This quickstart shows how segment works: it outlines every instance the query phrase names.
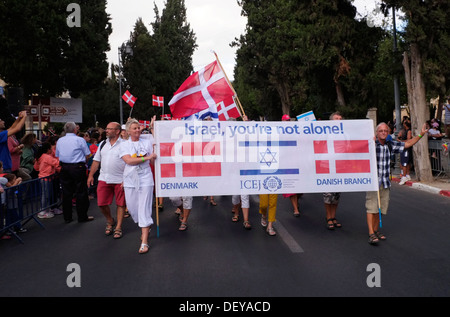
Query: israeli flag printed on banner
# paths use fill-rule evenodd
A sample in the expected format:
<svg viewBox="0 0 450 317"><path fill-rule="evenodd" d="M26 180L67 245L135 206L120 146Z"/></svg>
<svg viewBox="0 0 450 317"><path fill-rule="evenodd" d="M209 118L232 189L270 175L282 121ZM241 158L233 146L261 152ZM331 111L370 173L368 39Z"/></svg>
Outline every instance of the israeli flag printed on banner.
<svg viewBox="0 0 450 317"><path fill-rule="evenodd" d="M316 121L315 115L314 115L313 111L310 111L299 115L296 117L298 121Z"/></svg>
<svg viewBox="0 0 450 317"><path fill-rule="evenodd" d="M189 121L194 121L203 120L208 117L209 117L213 120L211 121L217 121L220 119L219 118L216 105L215 105L213 106L212 106L199 112L187 117L182 118L182 120Z"/></svg>

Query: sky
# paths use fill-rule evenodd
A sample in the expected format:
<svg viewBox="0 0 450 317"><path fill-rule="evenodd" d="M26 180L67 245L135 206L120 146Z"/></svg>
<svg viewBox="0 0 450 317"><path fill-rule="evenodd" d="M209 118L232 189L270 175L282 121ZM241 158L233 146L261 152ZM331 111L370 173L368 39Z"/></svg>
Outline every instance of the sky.
<svg viewBox="0 0 450 317"><path fill-rule="evenodd" d="M241 16L241 9L235 0L185 0L187 12L187 21L196 35L198 47L193 53L193 65L195 71L214 61L215 57L211 50L216 52L226 74L232 81L234 77L234 70L236 49L230 47L230 43L245 32L246 18ZM107 0L107 12L110 16L113 30L109 40L111 49L107 54L109 63L118 64L118 48L130 38L130 34L133 30L136 21L141 18L146 26L151 30L150 24L155 20L154 5L156 4L161 16L166 0ZM371 15L377 1L371 0L354 0L354 4L362 16Z"/></svg>
<svg viewBox="0 0 450 317"><path fill-rule="evenodd" d="M211 50L215 51L227 75L231 80L234 78L233 73L235 62L235 48L231 48L229 45L235 38L239 38L244 32L246 24L246 18L241 16L241 9L238 5L236 0L185 0L187 12L187 20L196 36L198 46L193 55L194 72L211 62L215 61L215 57ZM118 48L130 38L130 34L133 30L136 21L141 18L146 26L151 30L150 23L154 22L155 18L154 9L154 4L156 4L161 15L164 8L165 0L129 0L125 1L121 0L108 0L106 12L110 14L113 31L109 38L111 49L108 53L108 62L118 64Z"/></svg>

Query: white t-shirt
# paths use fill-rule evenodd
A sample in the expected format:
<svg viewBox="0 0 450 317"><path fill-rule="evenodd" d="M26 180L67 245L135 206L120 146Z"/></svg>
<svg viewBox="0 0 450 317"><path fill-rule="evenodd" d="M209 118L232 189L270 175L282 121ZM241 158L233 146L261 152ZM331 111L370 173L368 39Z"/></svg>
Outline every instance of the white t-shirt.
<svg viewBox="0 0 450 317"><path fill-rule="evenodd" d="M428 132L431 136L438 135L440 134L440 131L433 127L434 128L429 129Z"/></svg>
<svg viewBox="0 0 450 317"><path fill-rule="evenodd" d="M150 163L147 159L146 161L141 163L137 165L131 165L125 164L125 167L123 175L123 186L126 187L136 188L148 186L154 186L153 175L150 167ZM130 155L132 157L142 157L147 156L153 153L153 137L149 138L150 137L141 138L137 141L133 142L131 138L126 141L122 142L120 148L120 156L121 158L126 155Z"/></svg>
<svg viewBox="0 0 450 317"><path fill-rule="evenodd" d="M100 169L99 180L107 183L108 184L118 184L122 183L123 179L123 175L125 166L125 162L121 158L120 153L120 149L121 143L126 142L119 137L116 142L111 146L109 139L105 140L105 144L100 151L100 147L99 147L93 159L95 161L101 162Z"/></svg>

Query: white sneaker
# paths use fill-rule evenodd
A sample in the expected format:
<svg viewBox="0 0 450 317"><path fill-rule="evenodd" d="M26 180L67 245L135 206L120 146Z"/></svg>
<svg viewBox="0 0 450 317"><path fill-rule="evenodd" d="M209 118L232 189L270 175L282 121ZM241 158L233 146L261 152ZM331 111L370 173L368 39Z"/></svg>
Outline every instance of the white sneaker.
<svg viewBox="0 0 450 317"><path fill-rule="evenodd" d="M399 184L400 185L404 185L406 183L407 179L407 178L403 176L400 181Z"/></svg>
<svg viewBox="0 0 450 317"><path fill-rule="evenodd" d="M409 182L411 179L410 175L406 175L406 178Z"/></svg>
<svg viewBox="0 0 450 317"><path fill-rule="evenodd" d="M51 218L55 216L54 215L52 212L48 211L41 211L43 212L38 213L38 218L45 219Z"/></svg>

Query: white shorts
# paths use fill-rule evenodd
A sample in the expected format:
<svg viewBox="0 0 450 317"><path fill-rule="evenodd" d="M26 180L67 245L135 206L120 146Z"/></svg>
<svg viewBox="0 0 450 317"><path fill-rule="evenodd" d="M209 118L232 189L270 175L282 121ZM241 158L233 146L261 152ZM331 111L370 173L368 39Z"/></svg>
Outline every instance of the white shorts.
<svg viewBox="0 0 450 317"><path fill-rule="evenodd" d="M234 205L238 205L240 202L241 204L241 208L250 208L249 197L249 195L233 195L232 198L232 204Z"/></svg>
<svg viewBox="0 0 450 317"><path fill-rule="evenodd" d="M170 199L172 203L175 207L179 207L182 205L183 205L183 209L187 209L191 210L192 208L193 197L191 196L186 196L182 197L170 197Z"/></svg>

